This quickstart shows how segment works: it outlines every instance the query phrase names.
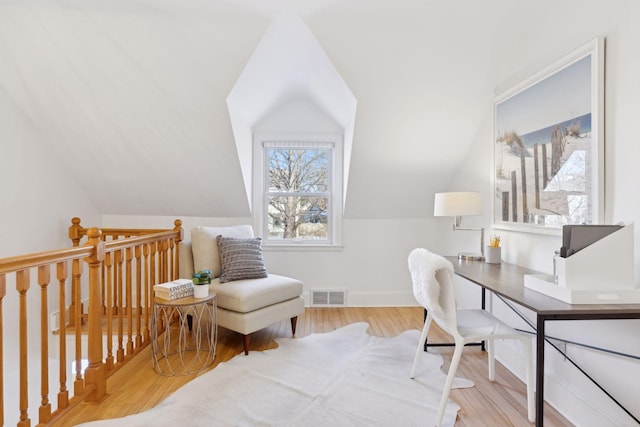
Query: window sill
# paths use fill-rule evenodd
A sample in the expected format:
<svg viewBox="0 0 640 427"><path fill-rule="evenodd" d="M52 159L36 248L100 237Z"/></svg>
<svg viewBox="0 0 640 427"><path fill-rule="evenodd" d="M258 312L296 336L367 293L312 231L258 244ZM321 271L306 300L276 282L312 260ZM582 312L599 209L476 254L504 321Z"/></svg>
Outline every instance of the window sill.
<svg viewBox="0 0 640 427"><path fill-rule="evenodd" d="M343 245L333 244L312 244L302 243L280 244L268 244L263 242L262 247L263 251L280 251L284 252L291 251L343 251Z"/></svg>

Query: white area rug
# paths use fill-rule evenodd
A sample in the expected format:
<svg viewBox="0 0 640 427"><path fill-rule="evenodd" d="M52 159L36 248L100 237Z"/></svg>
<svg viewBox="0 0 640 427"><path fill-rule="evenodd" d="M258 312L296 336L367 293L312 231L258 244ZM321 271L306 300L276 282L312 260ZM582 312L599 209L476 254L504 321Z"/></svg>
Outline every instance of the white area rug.
<svg viewBox="0 0 640 427"><path fill-rule="evenodd" d="M188 383L151 410L119 419L92 422L81 425L88 427L147 426L151 427L202 426L433 426L442 389L446 376L441 371L442 358L439 354L423 353L419 371L414 380L408 378L420 332L416 330L406 331L395 338L380 338L366 334L367 323L355 323L329 333L312 335L302 338L277 338L279 348L262 352L250 352L249 356L240 355ZM450 400L445 414L443 426L453 426L459 406ZM468 380L456 379L454 387L469 387L474 385Z"/></svg>

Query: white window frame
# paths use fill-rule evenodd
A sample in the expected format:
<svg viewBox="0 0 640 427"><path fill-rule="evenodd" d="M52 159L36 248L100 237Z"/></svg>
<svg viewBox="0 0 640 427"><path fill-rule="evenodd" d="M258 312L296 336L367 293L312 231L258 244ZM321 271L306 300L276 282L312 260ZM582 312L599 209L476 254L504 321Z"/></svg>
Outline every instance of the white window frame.
<svg viewBox="0 0 640 427"><path fill-rule="evenodd" d="M285 249L290 248L341 248L343 201L343 153L342 134L283 134L261 133L254 134L253 155L253 167L252 200L254 229L256 236L262 237L262 244L264 249L275 248ZM266 148L277 146L289 145L294 146L298 143L300 147L307 148L312 144L325 145L330 149L330 183L328 191L329 205L327 223L327 240L289 239L284 240L269 239L266 210L267 206L268 160L266 156Z"/></svg>

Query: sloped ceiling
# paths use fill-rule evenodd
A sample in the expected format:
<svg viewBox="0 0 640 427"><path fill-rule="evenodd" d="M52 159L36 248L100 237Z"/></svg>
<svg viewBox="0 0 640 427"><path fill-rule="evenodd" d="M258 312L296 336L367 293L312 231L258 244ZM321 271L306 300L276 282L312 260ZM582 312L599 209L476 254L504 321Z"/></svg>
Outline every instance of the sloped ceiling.
<svg viewBox="0 0 640 427"><path fill-rule="evenodd" d="M237 154L226 99L274 16L284 13L297 15L304 20L358 101L345 215L349 217L425 217L433 192L444 189L468 149L482 119L487 115L496 81L496 49L513 11L511 0L465 1L415 0L269 1L175 0L0 0L0 87L40 134L42 143L50 145L58 155L59 167L87 188L94 204L102 214L152 215L180 215L214 217L251 216ZM3 139L2 144L20 143Z"/></svg>

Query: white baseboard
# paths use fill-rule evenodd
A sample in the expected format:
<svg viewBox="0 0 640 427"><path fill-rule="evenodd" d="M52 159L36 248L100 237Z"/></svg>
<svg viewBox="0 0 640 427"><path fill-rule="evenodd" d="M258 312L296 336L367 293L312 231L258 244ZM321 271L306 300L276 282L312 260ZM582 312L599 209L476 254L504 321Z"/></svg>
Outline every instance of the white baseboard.
<svg viewBox="0 0 640 427"><path fill-rule="evenodd" d="M551 376L545 375L545 400L576 426L587 427L615 427L636 425L635 423L631 424L631 418L626 421L630 424L625 424L620 419L614 420L611 415L607 413L599 407L601 403L606 403L600 399L596 402L587 400L587 396L581 391L570 387ZM608 399L603 394L602 399Z"/></svg>

